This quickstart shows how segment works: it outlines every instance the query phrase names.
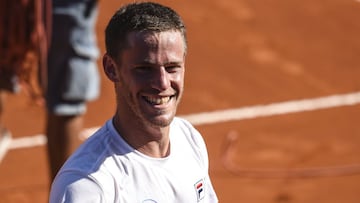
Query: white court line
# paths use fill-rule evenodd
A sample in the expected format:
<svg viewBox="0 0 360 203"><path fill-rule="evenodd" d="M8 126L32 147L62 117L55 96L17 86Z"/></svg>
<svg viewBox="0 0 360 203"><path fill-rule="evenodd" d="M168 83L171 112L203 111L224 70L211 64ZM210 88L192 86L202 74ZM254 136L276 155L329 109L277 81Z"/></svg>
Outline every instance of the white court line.
<svg viewBox="0 0 360 203"><path fill-rule="evenodd" d="M278 115L292 113L300 112L317 110L344 106L355 105L360 103L360 92L353 93L339 95L335 95L310 99L296 100L265 105L259 105L247 107L209 112L194 114L187 115L182 117L188 120L194 125L200 125L223 122L237 120L241 120L262 117Z"/></svg>
<svg viewBox="0 0 360 203"><path fill-rule="evenodd" d="M331 96L321 97L310 99L296 100L265 105L259 105L239 108L192 114L180 116L190 121L194 125L200 125L231 121L248 119L292 113L308 111L345 106L355 105L360 103L360 92L353 92L355 93L333 95ZM41 134L39 135L12 139L8 149L14 149L38 146L46 144L46 137ZM95 132L100 127L95 127L84 130L82 133L81 139L85 139ZM2 158L5 154L0 154L0 163ZM3 150L6 154L7 150Z"/></svg>
<svg viewBox="0 0 360 203"><path fill-rule="evenodd" d="M45 135L41 134L39 134L37 135L32 136L17 138L12 140L11 145L10 143L9 149L15 149L32 147L37 146L44 145L47 143L47 139Z"/></svg>
<svg viewBox="0 0 360 203"><path fill-rule="evenodd" d="M11 143L12 139L11 134L7 133L8 134L2 135L4 136L0 138L0 163L1 161L6 154L9 149L9 147Z"/></svg>

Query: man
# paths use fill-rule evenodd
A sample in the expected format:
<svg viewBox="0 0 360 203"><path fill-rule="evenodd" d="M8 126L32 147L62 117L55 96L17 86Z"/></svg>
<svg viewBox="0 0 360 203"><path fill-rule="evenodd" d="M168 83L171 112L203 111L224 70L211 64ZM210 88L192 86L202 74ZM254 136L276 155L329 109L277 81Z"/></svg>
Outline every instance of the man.
<svg viewBox="0 0 360 203"><path fill-rule="evenodd" d="M208 174L208 157L206 147L202 137L192 126L189 122L175 116L177 108L183 93L186 47L185 27L179 15L170 8L156 3L146 2L126 5L116 12L110 21L106 29L106 53L103 59L103 65L106 75L114 84L116 94L117 106L115 115L77 150L64 165L56 177L53 183L50 196L50 202L133 202L169 202L173 203L218 202Z"/></svg>
<svg viewBox="0 0 360 203"><path fill-rule="evenodd" d="M50 170L50 180L52 181L60 168L66 160L75 150L81 142L79 138L80 133L83 128L83 123L87 102L98 98L100 85L100 80L98 72L97 61L99 53L96 38L95 28L98 11L98 0L52 0L52 31L50 47L48 55L48 84L46 93L47 115L46 131L48 142L48 155Z"/></svg>

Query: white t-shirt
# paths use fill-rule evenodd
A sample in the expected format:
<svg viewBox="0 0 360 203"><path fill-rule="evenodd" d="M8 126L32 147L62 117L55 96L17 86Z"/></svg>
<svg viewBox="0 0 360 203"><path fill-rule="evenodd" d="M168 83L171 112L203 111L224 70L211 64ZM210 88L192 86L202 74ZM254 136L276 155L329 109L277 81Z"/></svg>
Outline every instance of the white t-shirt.
<svg viewBox="0 0 360 203"><path fill-rule="evenodd" d="M50 203L66 202L91 203L89 202L116 203L212 203L219 202L211 183L208 173L209 164L207 150L203 139L198 131L188 122L180 118L175 117L170 126L170 155L165 158L154 158L144 155L127 144L117 132L110 120L92 136L72 155L59 172L52 185L50 196Z"/></svg>

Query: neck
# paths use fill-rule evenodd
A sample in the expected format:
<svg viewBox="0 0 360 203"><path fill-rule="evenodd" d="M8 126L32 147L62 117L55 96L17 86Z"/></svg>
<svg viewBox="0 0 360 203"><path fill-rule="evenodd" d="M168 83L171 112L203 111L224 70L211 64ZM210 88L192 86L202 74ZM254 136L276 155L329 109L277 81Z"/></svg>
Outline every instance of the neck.
<svg viewBox="0 0 360 203"><path fill-rule="evenodd" d="M142 123L138 122L126 120L126 121L122 120L120 116L116 114L113 118L113 123L116 129L120 135L130 146L144 154L148 156L156 158L160 158L168 156L170 152L169 127L169 126L165 127L151 126L146 125Z"/></svg>

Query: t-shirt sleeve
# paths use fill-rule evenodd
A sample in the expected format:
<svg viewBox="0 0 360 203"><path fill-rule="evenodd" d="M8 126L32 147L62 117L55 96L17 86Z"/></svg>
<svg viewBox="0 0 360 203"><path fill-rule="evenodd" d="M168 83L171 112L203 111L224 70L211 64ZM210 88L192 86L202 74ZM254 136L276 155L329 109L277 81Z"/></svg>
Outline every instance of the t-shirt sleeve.
<svg viewBox="0 0 360 203"><path fill-rule="evenodd" d="M80 175L72 174L67 174L66 177L57 178L53 183L51 189L49 203L81 203L85 202L90 203L101 203L105 202L104 194L100 186L93 180L87 177L84 177Z"/></svg>

